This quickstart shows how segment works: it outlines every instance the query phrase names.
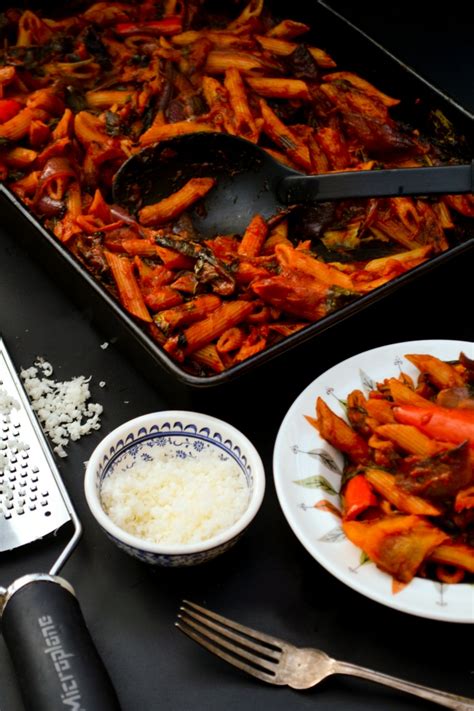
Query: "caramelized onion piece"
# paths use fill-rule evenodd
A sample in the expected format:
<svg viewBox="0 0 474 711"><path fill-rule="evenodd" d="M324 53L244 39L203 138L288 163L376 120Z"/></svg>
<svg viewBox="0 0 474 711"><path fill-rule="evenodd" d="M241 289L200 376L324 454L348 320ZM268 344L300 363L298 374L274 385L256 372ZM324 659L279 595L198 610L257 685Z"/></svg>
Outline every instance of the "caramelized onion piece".
<svg viewBox="0 0 474 711"><path fill-rule="evenodd" d="M441 390L438 394L436 400L438 405L448 408L453 408L474 409L474 396L471 389L467 387L454 387Z"/></svg>

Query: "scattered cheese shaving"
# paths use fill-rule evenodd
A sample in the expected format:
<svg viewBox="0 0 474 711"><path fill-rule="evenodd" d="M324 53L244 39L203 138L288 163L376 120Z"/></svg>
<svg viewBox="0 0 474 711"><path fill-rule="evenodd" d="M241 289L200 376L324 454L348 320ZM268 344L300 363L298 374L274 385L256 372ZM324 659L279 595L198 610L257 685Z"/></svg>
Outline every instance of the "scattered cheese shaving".
<svg viewBox="0 0 474 711"><path fill-rule="evenodd" d="M2 415L6 418L8 418L13 409L19 409L20 405L16 399L10 396L4 388L0 388L0 415Z"/></svg>
<svg viewBox="0 0 474 711"><path fill-rule="evenodd" d="M100 416L103 411L102 405L95 403L88 403L90 396L90 391L89 387L90 377L80 376L73 378L69 381L56 381L50 377L53 373L53 368L50 363L39 358L31 368L21 370L21 375L26 392L46 434L54 445L54 451L61 457L67 457L65 448L71 440L75 441L95 430L100 428Z"/></svg>
<svg viewBox="0 0 474 711"><path fill-rule="evenodd" d="M1 415L5 424L10 423L10 413L15 409L20 409L20 405L16 399L9 395L7 391L3 388L0 388L0 417ZM8 464L8 457L4 453L0 453L0 474L4 474L3 473ZM2 493L4 489L0 489L0 493Z"/></svg>

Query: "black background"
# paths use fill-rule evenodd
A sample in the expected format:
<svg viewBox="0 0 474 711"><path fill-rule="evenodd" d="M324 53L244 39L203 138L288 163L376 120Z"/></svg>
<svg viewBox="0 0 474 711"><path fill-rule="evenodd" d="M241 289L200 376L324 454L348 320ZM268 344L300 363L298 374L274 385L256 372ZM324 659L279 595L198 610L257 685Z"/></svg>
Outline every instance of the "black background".
<svg viewBox="0 0 474 711"><path fill-rule="evenodd" d="M91 325L88 311L76 307L73 301L35 261L34 250L21 247L13 230L2 224L0 235L0 330L18 367L28 367L39 354L52 361L57 379L67 379L80 374L91 375L92 399L104 404L102 430L70 446L68 459L60 461L60 470L85 529L81 543L61 573L74 585L92 634L117 689L124 711L193 709L200 711L271 709L429 709L426 703L358 680L334 678L309 693L268 687L220 662L180 634L172 625L183 597L303 646L319 646L336 657L460 694L473 696L472 626L444 623L405 615L367 599L337 581L311 558L290 530L277 501L272 480L271 453L280 422L298 393L324 370L347 357L373 347L413 339L442 338L474 341L472 306L472 251L448 262L286 356L269 363L231 390L196 392L184 402L181 390L165 397L145 369L138 367L99 329ZM153 569L121 553L103 535L89 513L83 495L84 463L104 434L126 420L149 411L183 406L213 414L234 424L254 441L266 465L267 489L262 509L242 540L223 557L199 567L187 569ZM452 2L438 10L426 3L331 3L334 7L474 113L474 73L473 24L464 14L464 3ZM48 568L59 548L54 541L1 555L0 584L6 585L18 575ZM0 708L4 711L23 710L7 651L0 639Z"/></svg>

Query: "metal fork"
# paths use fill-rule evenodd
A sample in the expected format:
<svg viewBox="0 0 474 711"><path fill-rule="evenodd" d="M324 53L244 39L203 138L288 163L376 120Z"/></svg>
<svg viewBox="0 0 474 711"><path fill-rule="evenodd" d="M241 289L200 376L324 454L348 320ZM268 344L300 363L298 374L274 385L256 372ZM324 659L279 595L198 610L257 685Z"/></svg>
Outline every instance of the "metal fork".
<svg viewBox="0 0 474 711"><path fill-rule="evenodd" d="M211 652L238 668L266 682L277 685L287 685L295 689L307 689L316 685L326 678L334 674L344 674L359 677L385 685L422 698L442 706L459 711L474 711L474 700L406 681L369 669L333 659L320 650L311 648L299 648L280 639L252 629L204 608L194 603L184 600L181 605L176 626L189 637Z"/></svg>

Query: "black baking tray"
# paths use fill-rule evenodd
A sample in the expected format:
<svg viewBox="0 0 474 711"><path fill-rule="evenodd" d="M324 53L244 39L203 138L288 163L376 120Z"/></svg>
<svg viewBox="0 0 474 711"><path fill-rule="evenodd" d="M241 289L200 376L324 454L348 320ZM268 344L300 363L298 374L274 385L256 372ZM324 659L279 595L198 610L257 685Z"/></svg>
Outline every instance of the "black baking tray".
<svg viewBox="0 0 474 711"><path fill-rule="evenodd" d="M429 271L443 266L446 261L474 248L474 221L465 224L463 239L449 249L370 293L343 307L262 352L222 373L206 376L190 374L168 356L110 294L24 206L4 185L0 185L0 218L31 251L33 258L42 264L86 312L92 322L97 324L106 336L125 350L148 376L168 392L176 392L177 384L193 390L221 386L242 377L271 360L314 339L324 331L345 319L349 318ZM325 49L337 62L338 68L359 73L389 95L403 98L396 117L426 132L427 119L431 111L438 109L452 122L458 136L462 136L463 161L468 162L474 157L474 116L468 111L382 47L326 3L294 0L290 3L269 0L266 5L275 16L305 22L315 29L305 36L305 41ZM37 2L37 6L47 8L48 2Z"/></svg>

